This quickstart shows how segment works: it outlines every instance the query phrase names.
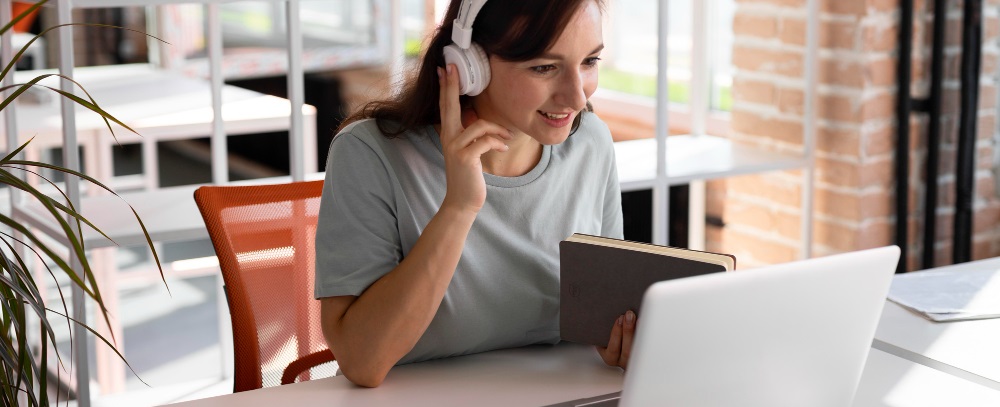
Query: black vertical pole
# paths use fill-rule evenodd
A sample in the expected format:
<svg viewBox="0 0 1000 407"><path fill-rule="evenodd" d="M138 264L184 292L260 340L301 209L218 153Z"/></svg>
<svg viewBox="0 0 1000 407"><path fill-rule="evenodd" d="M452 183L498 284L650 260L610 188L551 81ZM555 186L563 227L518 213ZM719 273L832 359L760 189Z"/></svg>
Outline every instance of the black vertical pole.
<svg viewBox="0 0 1000 407"><path fill-rule="evenodd" d="M901 251L896 273L905 272L905 266L908 255L908 206L909 142L911 99L910 93L913 9L913 0L900 0L901 11L899 37L899 54L897 64L897 105L896 110L897 132L897 138L895 158L895 176L896 180L895 191L896 226L895 241Z"/></svg>
<svg viewBox="0 0 1000 407"><path fill-rule="evenodd" d="M944 57L943 53L945 32L947 20L946 0L934 0L934 17L930 79L929 108L928 151L926 173L926 189L923 226L924 230L922 268L934 268L936 233L936 214L937 210L941 120L940 121L942 107L941 98L943 63Z"/></svg>
<svg viewBox="0 0 1000 407"><path fill-rule="evenodd" d="M978 93L979 87L982 21L982 0L965 0L964 4L961 69L961 110L957 153L956 186L956 203L954 225L953 263L961 263L971 260L971 243L973 231L973 216L975 169L976 132L978 111Z"/></svg>

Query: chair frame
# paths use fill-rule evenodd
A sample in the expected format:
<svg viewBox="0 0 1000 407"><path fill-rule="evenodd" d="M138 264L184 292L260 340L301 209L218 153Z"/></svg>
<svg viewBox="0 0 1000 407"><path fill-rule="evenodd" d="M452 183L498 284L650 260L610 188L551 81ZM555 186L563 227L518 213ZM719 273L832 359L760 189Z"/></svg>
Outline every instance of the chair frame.
<svg viewBox="0 0 1000 407"><path fill-rule="evenodd" d="M204 220L218 259L224 283L224 289L232 323L234 354L234 393L263 387L256 321L244 283L239 274L239 265L225 229L222 227L221 212L230 207L285 201L298 201L321 196L323 180L283 184L231 186L202 186L195 191L194 197ZM327 349L303 356L289 364L282 373L281 385L293 383L299 375L316 366L336 360L331 351ZM253 323L241 323L237 321L253 321Z"/></svg>

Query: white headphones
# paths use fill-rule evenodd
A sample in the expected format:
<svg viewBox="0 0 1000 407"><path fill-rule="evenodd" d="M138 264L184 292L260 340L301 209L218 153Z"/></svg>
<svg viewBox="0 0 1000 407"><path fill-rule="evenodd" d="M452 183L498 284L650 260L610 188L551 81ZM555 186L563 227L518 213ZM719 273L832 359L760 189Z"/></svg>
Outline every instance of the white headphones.
<svg viewBox="0 0 1000 407"><path fill-rule="evenodd" d="M475 96L481 93L489 84L491 77L488 58L484 50L477 44L471 41L472 35L472 27L476 16L485 4L487 0L463 0L459 10L458 16L454 22L452 37L454 43L444 47L443 52L446 64L455 64L459 74L460 94Z"/></svg>

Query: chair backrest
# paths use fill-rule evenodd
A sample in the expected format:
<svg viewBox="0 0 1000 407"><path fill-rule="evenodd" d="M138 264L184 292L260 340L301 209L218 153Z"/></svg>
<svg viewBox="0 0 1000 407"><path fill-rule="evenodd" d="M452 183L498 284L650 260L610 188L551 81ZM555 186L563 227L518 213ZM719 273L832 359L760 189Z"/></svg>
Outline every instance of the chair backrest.
<svg viewBox="0 0 1000 407"><path fill-rule="evenodd" d="M225 284L233 331L235 376L234 393L281 384L284 371L291 364L302 365L301 359L325 361L334 360L323 337L320 325L319 301L313 299L314 239L323 181L313 181L271 185L231 186L208 186L197 188L194 196L207 228L217 255ZM286 382L334 375L336 367L330 364L308 370L313 363L308 363L303 373L291 372Z"/></svg>

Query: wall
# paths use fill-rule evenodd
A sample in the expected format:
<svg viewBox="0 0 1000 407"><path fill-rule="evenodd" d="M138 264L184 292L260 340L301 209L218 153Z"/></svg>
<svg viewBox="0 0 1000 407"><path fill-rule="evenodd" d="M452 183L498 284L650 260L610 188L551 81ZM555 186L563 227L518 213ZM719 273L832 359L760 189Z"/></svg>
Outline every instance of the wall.
<svg viewBox="0 0 1000 407"><path fill-rule="evenodd" d="M821 0L817 110L814 256L887 245L894 242L893 173L895 134L896 56L898 51L899 3L891 0ZM800 152L802 148L804 43L806 14L804 0L739 0L734 23L734 104L730 137L738 142L780 151ZM801 242L799 232L802 179L800 170L712 182L709 188L709 212L721 217L726 226L709 228L709 248L735 253L745 267L796 259ZM983 71L980 88L975 216L974 259L1000 255L1000 202L997 198L993 159L997 125L998 1L992 0L985 5ZM954 192L955 154L958 102L958 79L961 3L950 2L944 109L940 177L936 256L939 265L950 262ZM919 268L921 245L926 139L926 118L916 114L911 121L910 219L909 269ZM912 89L915 97L926 97L928 87L931 23L927 0L918 0L916 7Z"/></svg>

